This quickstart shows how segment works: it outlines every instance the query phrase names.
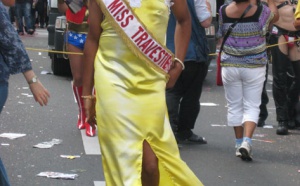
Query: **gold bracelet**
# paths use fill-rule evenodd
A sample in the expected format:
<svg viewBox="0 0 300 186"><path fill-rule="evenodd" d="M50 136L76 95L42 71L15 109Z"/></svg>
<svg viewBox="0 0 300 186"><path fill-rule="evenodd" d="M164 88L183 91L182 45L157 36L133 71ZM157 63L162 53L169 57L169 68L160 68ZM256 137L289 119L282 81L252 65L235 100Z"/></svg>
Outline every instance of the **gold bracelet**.
<svg viewBox="0 0 300 186"><path fill-rule="evenodd" d="M92 99L90 100L95 99L97 98L93 95L89 95L87 96L80 96L84 99Z"/></svg>
<svg viewBox="0 0 300 186"><path fill-rule="evenodd" d="M176 58L174 58L174 62L175 61L179 62L182 66L182 70L186 69L185 68L185 65L184 64L180 59Z"/></svg>

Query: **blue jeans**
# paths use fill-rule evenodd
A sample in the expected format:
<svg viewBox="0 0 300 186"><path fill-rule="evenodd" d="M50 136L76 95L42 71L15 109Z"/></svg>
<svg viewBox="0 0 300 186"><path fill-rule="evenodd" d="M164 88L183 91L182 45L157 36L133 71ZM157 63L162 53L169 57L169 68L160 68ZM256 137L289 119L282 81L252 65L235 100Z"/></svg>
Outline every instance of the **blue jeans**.
<svg viewBox="0 0 300 186"><path fill-rule="evenodd" d="M32 21L31 16L31 10L32 6L31 3L27 2L23 2L25 3L16 3L15 6L15 11L18 23L18 33L22 33L24 32L23 29L24 25L23 24L23 20L22 18L24 17L25 22L27 30L28 31L33 29Z"/></svg>
<svg viewBox="0 0 300 186"><path fill-rule="evenodd" d="M6 82L0 82L0 112L0 114L2 110L7 98L8 94L8 83ZM3 164L1 158L0 159L0 185L3 186L10 186L4 165Z"/></svg>
<svg viewBox="0 0 300 186"><path fill-rule="evenodd" d="M0 185L3 186L10 186L10 185L6 171L1 159L0 157Z"/></svg>
<svg viewBox="0 0 300 186"><path fill-rule="evenodd" d="M0 96L1 94L0 99L0 114L2 110L7 98L8 94L8 83L6 82L1 82L0 80Z"/></svg>

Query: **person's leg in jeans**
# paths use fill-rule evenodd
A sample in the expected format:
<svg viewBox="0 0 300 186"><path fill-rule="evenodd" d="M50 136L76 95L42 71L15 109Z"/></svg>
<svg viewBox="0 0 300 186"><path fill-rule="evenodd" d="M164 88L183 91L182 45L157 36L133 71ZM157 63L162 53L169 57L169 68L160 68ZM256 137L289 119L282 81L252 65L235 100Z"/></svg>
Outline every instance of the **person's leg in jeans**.
<svg viewBox="0 0 300 186"><path fill-rule="evenodd" d="M23 12L24 14L24 18L27 30L27 33L32 35L34 32L32 22L31 14L31 10L32 6L31 3L24 3Z"/></svg>
<svg viewBox="0 0 300 186"><path fill-rule="evenodd" d="M16 24L19 26L17 26L19 35L24 35L24 29L23 20L23 16L22 9L23 3L16 3L15 6L15 12L17 20Z"/></svg>
<svg viewBox="0 0 300 186"><path fill-rule="evenodd" d="M10 186L10 185L6 171L1 159L0 157L0 185L3 186Z"/></svg>
<svg viewBox="0 0 300 186"><path fill-rule="evenodd" d="M0 115L2 111L2 110L7 98L8 94L8 83L6 82L1 82L0 80L0 96L1 94L0 99Z"/></svg>
<svg viewBox="0 0 300 186"><path fill-rule="evenodd" d="M8 83L6 82L0 82L0 113L1 115L2 110L7 98L8 94ZM0 185L3 186L10 186L7 174L4 166L0 157Z"/></svg>

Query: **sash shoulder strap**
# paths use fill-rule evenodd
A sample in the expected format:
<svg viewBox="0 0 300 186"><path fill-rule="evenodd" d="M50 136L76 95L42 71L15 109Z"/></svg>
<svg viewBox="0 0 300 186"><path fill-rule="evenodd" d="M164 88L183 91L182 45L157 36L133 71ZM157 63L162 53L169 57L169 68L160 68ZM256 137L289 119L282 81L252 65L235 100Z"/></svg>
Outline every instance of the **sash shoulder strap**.
<svg viewBox="0 0 300 186"><path fill-rule="evenodd" d="M152 66L156 70L162 73L167 76L172 64L174 58L174 54L165 46L157 40L153 34L147 30L147 28L140 20L138 16L136 16L134 12L131 8L127 1L119 0L97 0L98 3L105 17L110 23L120 37L129 48L142 62L146 62ZM142 43L138 38L143 36L147 38Z"/></svg>

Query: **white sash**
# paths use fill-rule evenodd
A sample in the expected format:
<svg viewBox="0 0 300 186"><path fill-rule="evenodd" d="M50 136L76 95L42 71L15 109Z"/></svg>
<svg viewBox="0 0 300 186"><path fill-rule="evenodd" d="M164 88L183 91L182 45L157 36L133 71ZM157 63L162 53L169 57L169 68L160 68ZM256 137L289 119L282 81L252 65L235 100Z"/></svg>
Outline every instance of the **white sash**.
<svg viewBox="0 0 300 186"><path fill-rule="evenodd" d="M134 13L131 8L129 4L125 1L119 0L99 0L100 5L101 9L106 17L113 26L117 32L131 50L141 59L152 65L156 69L161 72L165 74L169 71L174 58L174 54L170 51L162 44L156 40L152 34L147 31L147 29Z"/></svg>

